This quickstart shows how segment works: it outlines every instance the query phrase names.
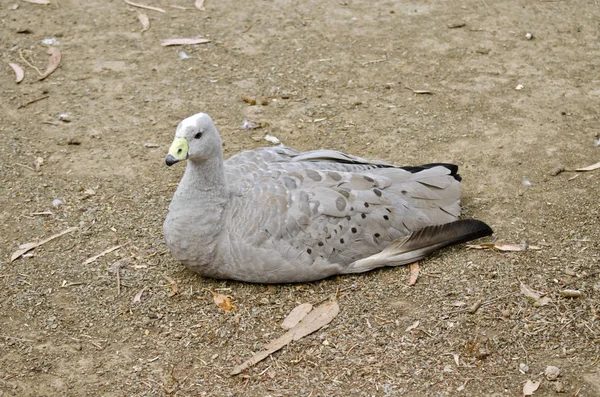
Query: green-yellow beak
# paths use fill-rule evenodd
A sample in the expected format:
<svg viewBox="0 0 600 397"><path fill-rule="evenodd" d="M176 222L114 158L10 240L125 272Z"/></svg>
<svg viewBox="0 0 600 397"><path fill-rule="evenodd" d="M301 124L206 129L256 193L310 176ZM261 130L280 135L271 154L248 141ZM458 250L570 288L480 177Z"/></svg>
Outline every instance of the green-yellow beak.
<svg viewBox="0 0 600 397"><path fill-rule="evenodd" d="M171 145L167 156L165 160L167 166L170 166L180 161L188 159L188 141L184 138L176 137Z"/></svg>

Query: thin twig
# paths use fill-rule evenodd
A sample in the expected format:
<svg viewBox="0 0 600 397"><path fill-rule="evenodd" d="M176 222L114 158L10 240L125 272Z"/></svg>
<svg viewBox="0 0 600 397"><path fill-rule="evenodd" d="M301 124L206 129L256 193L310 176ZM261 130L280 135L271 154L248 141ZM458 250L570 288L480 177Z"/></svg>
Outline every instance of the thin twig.
<svg viewBox="0 0 600 397"><path fill-rule="evenodd" d="M18 106L18 109L20 109L25 107L36 102L49 98L49 95L45 95L45 96L40 97L29 101L25 103Z"/></svg>
<svg viewBox="0 0 600 397"><path fill-rule="evenodd" d="M117 288L117 296L120 296L121 290L120 273L120 266L117 266L116 270Z"/></svg>
<svg viewBox="0 0 600 397"><path fill-rule="evenodd" d="M38 68L29 62L24 58L22 54L22 50L20 48L19 50L19 55L22 60L29 66L32 68L37 71L40 76L43 74Z"/></svg>

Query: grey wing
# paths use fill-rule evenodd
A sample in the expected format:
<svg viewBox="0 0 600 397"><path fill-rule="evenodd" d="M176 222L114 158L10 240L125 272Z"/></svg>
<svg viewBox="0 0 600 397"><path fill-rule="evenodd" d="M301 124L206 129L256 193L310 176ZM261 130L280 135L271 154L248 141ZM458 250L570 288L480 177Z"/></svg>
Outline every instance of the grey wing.
<svg viewBox="0 0 600 397"><path fill-rule="evenodd" d="M309 266L328 264L348 265L357 260L379 252L393 241L423 227L451 222L459 215L460 185L448 169L440 166L414 172L382 163L369 161L334 151L318 151L299 153L290 149L279 147L246 152L231 158L226 164L228 181L232 195L230 232L236 242L271 253L294 266L302 265Z"/></svg>

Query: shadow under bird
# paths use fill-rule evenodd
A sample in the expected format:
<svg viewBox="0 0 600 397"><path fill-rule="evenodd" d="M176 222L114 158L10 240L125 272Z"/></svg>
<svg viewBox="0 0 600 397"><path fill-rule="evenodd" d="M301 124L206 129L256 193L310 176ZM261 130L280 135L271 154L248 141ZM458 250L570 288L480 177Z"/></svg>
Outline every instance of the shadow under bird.
<svg viewBox="0 0 600 397"><path fill-rule="evenodd" d="M405 265L419 260L438 249L493 234L489 226L478 220L457 220L460 213L460 177L454 164L430 164L413 167L400 167L377 161L373 161L331 150L301 152L282 146L245 151L223 161L222 141L212 119L206 114L200 113L184 119L178 126L165 163L169 166L187 159L187 167L172 200L164 225L166 242L174 257L191 270L203 276L259 283L280 283L312 281L335 275L366 272L380 267Z"/></svg>

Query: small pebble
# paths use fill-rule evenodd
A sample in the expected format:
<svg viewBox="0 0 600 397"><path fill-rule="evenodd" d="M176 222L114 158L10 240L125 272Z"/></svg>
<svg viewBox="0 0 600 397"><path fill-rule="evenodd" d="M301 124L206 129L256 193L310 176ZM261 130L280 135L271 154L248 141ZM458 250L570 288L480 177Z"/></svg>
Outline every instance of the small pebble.
<svg viewBox="0 0 600 397"><path fill-rule="evenodd" d="M527 40L531 40L533 37L533 35L531 33L527 32L525 36Z"/></svg>
<svg viewBox="0 0 600 397"><path fill-rule="evenodd" d="M280 140L277 137L269 135L267 135L263 138L267 141L273 144L280 144Z"/></svg>
<svg viewBox="0 0 600 397"><path fill-rule="evenodd" d="M187 54L187 53L183 51L179 51L178 56L179 54L179 58L183 60L188 59L192 58L191 57L191 56Z"/></svg>
<svg viewBox="0 0 600 397"><path fill-rule="evenodd" d="M64 202L60 199L54 199L52 202L52 206L54 207L58 207L64 204Z"/></svg>
<svg viewBox="0 0 600 397"><path fill-rule="evenodd" d="M518 84L515 88L517 90L521 90L525 87L521 84Z"/></svg>
<svg viewBox="0 0 600 397"><path fill-rule="evenodd" d="M529 372L529 367L528 365L524 363L520 363L519 366L519 371L524 374L528 372Z"/></svg>
<svg viewBox="0 0 600 397"><path fill-rule="evenodd" d="M59 114L58 118L60 122L61 121L66 122L71 122L71 120L70 115L66 114Z"/></svg>
<svg viewBox="0 0 600 397"><path fill-rule="evenodd" d="M560 375L560 370L558 367L554 366L547 366L547 367L544 372L546 379L550 381L556 380Z"/></svg>

